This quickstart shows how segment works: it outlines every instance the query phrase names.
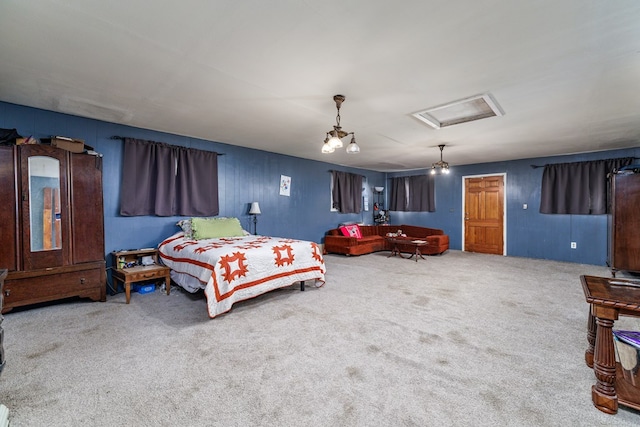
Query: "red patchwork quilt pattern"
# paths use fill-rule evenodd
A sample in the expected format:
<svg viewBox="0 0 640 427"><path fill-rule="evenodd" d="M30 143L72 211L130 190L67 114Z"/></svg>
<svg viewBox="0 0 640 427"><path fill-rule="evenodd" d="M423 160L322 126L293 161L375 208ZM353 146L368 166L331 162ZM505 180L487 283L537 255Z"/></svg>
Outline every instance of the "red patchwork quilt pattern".
<svg viewBox="0 0 640 427"><path fill-rule="evenodd" d="M251 236L228 238L193 240L185 239L183 233L180 232L159 244L159 254L164 264L170 267L173 271L197 278L201 283L207 297L209 316L214 317L229 310L234 302L251 298L274 289L291 285L301 281L312 281L317 286L323 286L326 269L320 248L315 242L265 236Z"/></svg>

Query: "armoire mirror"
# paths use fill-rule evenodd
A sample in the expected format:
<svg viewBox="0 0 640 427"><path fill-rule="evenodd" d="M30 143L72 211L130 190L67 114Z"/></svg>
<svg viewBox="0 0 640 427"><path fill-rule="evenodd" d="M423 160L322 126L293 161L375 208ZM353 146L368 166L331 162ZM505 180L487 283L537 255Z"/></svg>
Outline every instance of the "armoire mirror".
<svg viewBox="0 0 640 427"><path fill-rule="evenodd" d="M29 196L30 218L30 244L32 252L61 249L62 243L60 199L60 161L54 158L43 156L31 156L29 160Z"/></svg>

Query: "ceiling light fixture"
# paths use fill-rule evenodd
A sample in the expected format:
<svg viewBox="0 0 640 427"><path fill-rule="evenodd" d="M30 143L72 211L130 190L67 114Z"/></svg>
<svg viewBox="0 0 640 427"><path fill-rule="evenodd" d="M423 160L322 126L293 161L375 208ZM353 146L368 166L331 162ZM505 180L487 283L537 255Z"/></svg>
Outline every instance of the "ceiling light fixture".
<svg viewBox="0 0 640 427"><path fill-rule="evenodd" d="M343 148L343 143L341 139L349 135L352 135L351 141L347 147L346 152L350 154L360 153L360 149L355 140L354 132L349 132L343 131L340 125L340 109L341 105L345 100L345 96L341 95L335 95L333 98L336 104L337 112L336 121L337 125L333 126L334 129L326 133L326 137L323 144L322 149L323 154L333 153L336 148Z"/></svg>
<svg viewBox="0 0 640 427"><path fill-rule="evenodd" d="M438 146L440 150L440 161L436 162L432 164L431 174L434 175L436 174L436 170L439 168L442 174L449 174L449 166L448 162L443 161L442 153L445 146L446 145L442 144Z"/></svg>

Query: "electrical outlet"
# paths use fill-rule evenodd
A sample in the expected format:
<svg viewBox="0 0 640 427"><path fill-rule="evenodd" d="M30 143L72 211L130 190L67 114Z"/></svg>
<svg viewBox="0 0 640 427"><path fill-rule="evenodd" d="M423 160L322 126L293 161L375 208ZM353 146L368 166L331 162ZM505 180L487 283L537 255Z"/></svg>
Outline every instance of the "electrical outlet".
<svg viewBox="0 0 640 427"><path fill-rule="evenodd" d="M576 249L577 247L577 243L575 242L571 242L571 249Z"/></svg>

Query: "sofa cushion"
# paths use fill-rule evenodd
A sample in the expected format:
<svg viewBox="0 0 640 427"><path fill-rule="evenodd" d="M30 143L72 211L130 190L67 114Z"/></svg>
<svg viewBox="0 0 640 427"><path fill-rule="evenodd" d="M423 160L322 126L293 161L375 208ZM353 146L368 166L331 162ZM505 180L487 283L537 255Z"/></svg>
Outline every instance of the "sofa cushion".
<svg viewBox="0 0 640 427"><path fill-rule="evenodd" d="M360 229L360 227L356 224L352 224L354 225L346 225L339 228L341 232L344 236L350 237L354 237L358 239L362 239L362 235Z"/></svg>
<svg viewBox="0 0 640 427"><path fill-rule="evenodd" d="M444 234L443 230L425 227L409 225L402 225L397 228L401 228L403 232L409 236L421 238L434 235L442 235Z"/></svg>
<svg viewBox="0 0 640 427"><path fill-rule="evenodd" d="M382 242L386 241L382 237L377 235L372 235L374 236L363 236L362 238L358 239L357 243L358 245L371 243L372 242Z"/></svg>

